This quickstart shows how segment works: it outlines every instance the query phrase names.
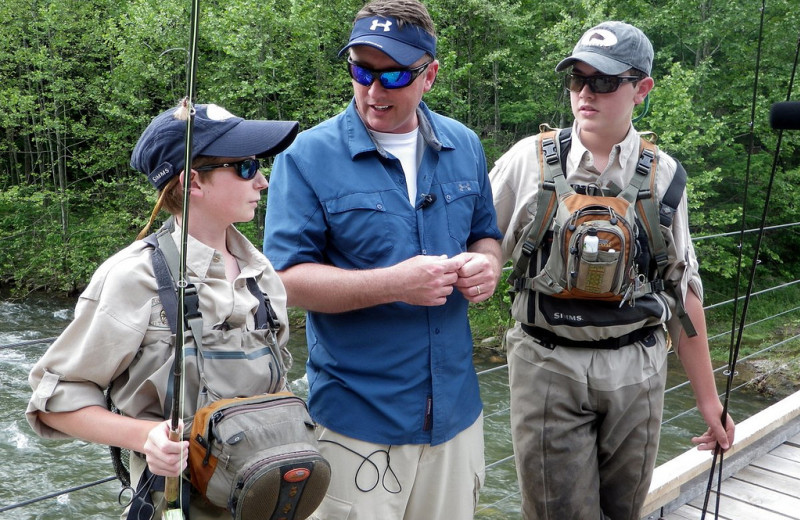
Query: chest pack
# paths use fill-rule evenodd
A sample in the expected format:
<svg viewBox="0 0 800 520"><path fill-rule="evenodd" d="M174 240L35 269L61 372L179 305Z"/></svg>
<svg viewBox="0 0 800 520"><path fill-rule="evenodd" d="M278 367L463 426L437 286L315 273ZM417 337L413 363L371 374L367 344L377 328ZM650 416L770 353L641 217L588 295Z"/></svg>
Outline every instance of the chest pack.
<svg viewBox="0 0 800 520"><path fill-rule="evenodd" d="M330 465L319 453L314 424L302 399L281 389L285 386L286 369L280 359L277 334L280 325L268 298L252 278L247 280L248 290L260 301L254 316L256 331L243 339L228 340L228 335L237 331L216 331L210 338L204 331L196 288L190 283L185 289L184 301L186 321L194 342L193 348L186 350L187 367L184 376L197 369L198 378L185 387L199 386L201 396L186 408L192 414L190 435L189 470L192 487L210 504L229 511L234 519L301 520L311 515L325 495L331 476ZM173 334L176 330L179 304L176 289L178 250L170 234L169 225L143 240L153 248L151 256L161 304ZM147 469L139 484L127 518L136 518L151 505L150 492L162 486ZM247 380L257 377L270 387L255 395L249 394ZM212 343L218 338L227 345L225 350L215 350ZM170 403L164 402L165 418L169 415Z"/></svg>
<svg viewBox="0 0 800 520"><path fill-rule="evenodd" d="M641 137L637 164L631 182L617 193L607 193L594 186L572 186L567 182L565 161L571 145L571 128L556 130L543 128L539 141L538 159L541 175L533 216L513 254L514 266L508 281L514 293L527 295L523 300L526 308L515 313L524 330L547 345L582 346L597 348L616 348L643 339L653 332L657 321L663 322L669 306L660 293L671 289L662 276L669 262L668 246L661 228L669 228L686 185L686 173L680 164L670 185L659 203L656 193L657 147L651 142ZM693 329L680 304L678 313L691 336Z"/></svg>

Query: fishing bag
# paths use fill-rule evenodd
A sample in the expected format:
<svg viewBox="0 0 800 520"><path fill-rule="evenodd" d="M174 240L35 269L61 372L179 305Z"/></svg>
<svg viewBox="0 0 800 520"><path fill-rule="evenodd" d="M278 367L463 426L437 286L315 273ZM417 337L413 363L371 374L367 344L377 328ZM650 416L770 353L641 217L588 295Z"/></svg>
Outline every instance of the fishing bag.
<svg viewBox="0 0 800 520"><path fill-rule="evenodd" d="M267 364L269 372L262 377L282 381L285 377L283 364L276 361L278 321L267 296L262 293L254 279L247 279L249 291L260 300L255 316L256 329L265 329L266 344L257 350L213 352L203 346L203 326L196 289L190 284L185 289L184 305L187 324L194 341L189 358L196 358L195 364L203 390L195 402L197 408L191 421L189 460L190 479L193 486L209 503L229 511L235 520L302 520L311 515L325 495L331 476L330 464L319 453L314 424L302 399L289 392L266 393L248 397L230 396L242 385L235 382L243 376L234 366L225 374L216 374L213 379L222 385L212 389L206 376L205 356L214 361L252 362L253 355L276 360ZM151 256L159 294L166 318L174 335L176 330L178 301L175 283L177 272L178 252L168 224L144 239L153 249ZM136 498L149 499L148 489L137 489ZM164 416L168 418L170 406L164 402Z"/></svg>
<svg viewBox="0 0 800 520"><path fill-rule="evenodd" d="M662 276L669 260L668 247L661 228L669 228L685 187L686 173L679 163L674 178L659 204L656 195L657 147L642 137L635 172L629 184L617 194L607 195L594 186L573 187L567 183L565 162L571 143L571 128L556 130L543 127L539 139L538 157L541 175L533 216L513 254L514 266L509 279L516 305L527 307L517 314L524 330L548 345L583 346L598 348L616 348L646 338L655 328L641 326L668 312L668 304L659 294L671 289ZM694 329L677 297L679 315L689 335L693 335Z"/></svg>
<svg viewBox="0 0 800 520"><path fill-rule="evenodd" d="M189 461L192 485L211 503L229 510L235 519L248 519L261 518L268 520L308 518L318 506L325 494L330 480L330 465L318 452L313 422L309 415L304 401L288 392L243 398L222 399L198 410L195 415L190 436Z"/></svg>

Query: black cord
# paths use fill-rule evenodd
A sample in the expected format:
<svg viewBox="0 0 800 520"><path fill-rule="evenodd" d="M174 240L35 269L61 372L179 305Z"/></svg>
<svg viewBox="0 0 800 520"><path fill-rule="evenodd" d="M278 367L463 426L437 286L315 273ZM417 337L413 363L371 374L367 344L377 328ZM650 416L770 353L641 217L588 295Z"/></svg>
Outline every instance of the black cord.
<svg viewBox="0 0 800 520"><path fill-rule="evenodd" d="M386 450L378 449L366 456L338 442L330 440L321 439L318 441L336 445L363 459L353 478L356 488L360 491L366 493L375 489L380 483L386 492L393 494L398 494L402 492L402 486L394 471L391 466L391 455L390 457L391 444ZM358 476L367 463L372 466L375 471L375 482L370 488L362 488L359 482ZM378 466L371 458L377 454L386 454L386 467L382 475ZM397 485L395 490L389 489L386 483L387 475L391 475Z"/></svg>

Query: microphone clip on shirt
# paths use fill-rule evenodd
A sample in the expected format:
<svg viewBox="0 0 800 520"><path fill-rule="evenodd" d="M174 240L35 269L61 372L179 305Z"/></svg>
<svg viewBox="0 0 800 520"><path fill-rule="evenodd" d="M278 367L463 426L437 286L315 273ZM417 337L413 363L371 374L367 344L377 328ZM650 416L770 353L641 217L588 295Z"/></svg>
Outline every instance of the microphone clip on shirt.
<svg viewBox="0 0 800 520"><path fill-rule="evenodd" d="M418 207L423 210L433 205L437 199L436 195L432 193L422 194L422 200Z"/></svg>

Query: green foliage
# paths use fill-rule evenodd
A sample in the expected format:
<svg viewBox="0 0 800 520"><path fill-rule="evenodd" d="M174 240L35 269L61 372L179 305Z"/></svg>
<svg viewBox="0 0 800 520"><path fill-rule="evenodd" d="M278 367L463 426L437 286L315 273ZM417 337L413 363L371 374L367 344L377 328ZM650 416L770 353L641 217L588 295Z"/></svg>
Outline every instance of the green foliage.
<svg viewBox="0 0 800 520"><path fill-rule="evenodd" d="M789 131L782 137L780 161L772 160L779 140L766 121L770 104L787 98L800 20L795 0L774 0L769 3L762 28L760 6L745 0L717 3L698 0L655 2L640 0L426 0L438 32L439 78L425 100L434 110L464 122L480 135L490 165L518 139L536 132L540 122L562 127L572 122L571 109L554 69L584 30L605 19L621 19L637 25L649 35L656 50L651 110L636 126L657 133L660 145L683 163L689 173L689 210L694 235L727 235L695 243L709 296L723 298L731 291L740 263L745 270L757 244L754 232L745 235L740 262L737 230L758 228L773 167L776 175L767 224L799 222L800 136ZM4 0L0 5L0 163L0 282L24 290L41 287L68 292L82 288L99 262L131 240L148 215L155 197L146 181L128 167L130 150L149 119L185 96L189 3L170 0ZM201 2L197 88L198 102L216 102L247 118L297 119L305 129L335 114L348 104L353 92L338 51L347 39L353 18L364 0L231 0L227 2ZM796 255L800 239L794 227L768 232L760 246L759 278L793 279L800 268ZM500 323L505 313L505 298L500 294L481 307L476 318ZM263 234L263 207L255 221L239 226L258 245Z"/></svg>

